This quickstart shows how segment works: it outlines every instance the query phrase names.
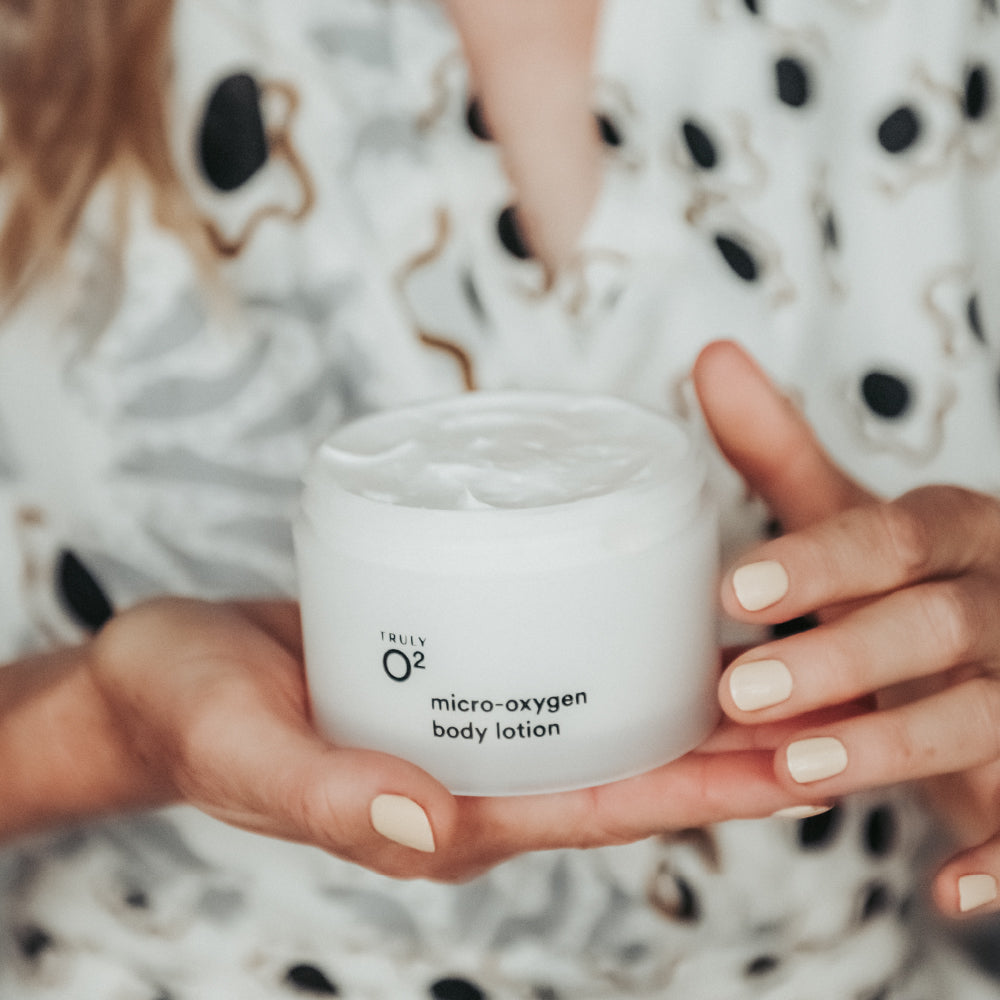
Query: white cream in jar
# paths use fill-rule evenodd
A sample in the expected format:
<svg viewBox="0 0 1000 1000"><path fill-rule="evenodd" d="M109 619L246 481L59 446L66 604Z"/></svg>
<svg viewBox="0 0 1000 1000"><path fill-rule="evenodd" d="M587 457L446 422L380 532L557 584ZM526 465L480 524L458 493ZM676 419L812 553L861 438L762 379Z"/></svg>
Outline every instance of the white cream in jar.
<svg viewBox="0 0 1000 1000"><path fill-rule="evenodd" d="M498 795L554 791L595 785L640 773L690 751L708 734L717 719L715 617L716 523L698 454L681 425L621 400L587 394L516 392L474 393L362 418L340 429L321 447L308 471L295 532L310 699L317 726L337 744L382 750L421 765L457 794Z"/></svg>

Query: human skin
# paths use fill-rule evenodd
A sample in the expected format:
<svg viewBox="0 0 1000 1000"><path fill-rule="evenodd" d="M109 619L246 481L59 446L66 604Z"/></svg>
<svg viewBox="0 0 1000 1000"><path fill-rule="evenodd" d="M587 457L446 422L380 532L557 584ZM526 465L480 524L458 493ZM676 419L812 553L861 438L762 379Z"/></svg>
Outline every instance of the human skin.
<svg viewBox="0 0 1000 1000"><path fill-rule="evenodd" d="M833 466L786 402L765 388L764 376L731 345L709 347L696 364L694 377L707 418L729 460L770 504L789 534L749 555L726 576L721 601L732 617L757 624L775 623L812 610L826 619L821 630L743 654L727 671L718 688L722 706L733 722L773 736L772 725L789 726L800 713L868 700L879 708L831 728L803 728L776 749L773 772L783 788L820 800L891 782L920 779L965 848L941 870L933 885L937 904L946 912L1000 908L996 892L1000 875L1000 626L995 610L1000 604L1000 515L996 498L946 486L931 486L886 504L860 488ZM573 241L584 226L600 176L600 156L593 132L588 133L590 57L601 12L598 0L491 5L472 0L446 0L480 91L538 254L554 272L571 260ZM759 610L746 610L732 584L761 572L781 565L788 580L788 592ZM750 680L759 703L762 675L785 696L776 704L742 710L733 698L734 685ZM761 450L753 434L759 422L787 436L779 448ZM789 762L804 776L842 768L828 777L796 782ZM963 894L963 880L978 888ZM562 189L552 196L553 177Z"/></svg>
<svg viewBox="0 0 1000 1000"><path fill-rule="evenodd" d="M596 29L601 7L599 0L507 0L503 3L483 3L478 0L443 0L461 39L470 69L470 88L482 103L487 124L500 152L514 191L519 219L535 255L554 272L567 264L601 183L602 165L598 133L591 107L591 69Z"/></svg>
<svg viewBox="0 0 1000 1000"><path fill-rule="evenodd" d="M728 719L705 745L679 761L633 779L583 791L519 798L455 798L425 772L394 757L330 746L310 726L296 607L289 602L220 603L164 598L123 612L88 643L11 665L0 673L0 838L7 839L81 818L183 801L244 829L311 844L389 875L459 881L526 850L622 843L663 831L740 817L764 816L802 802L822 805L854 790L917 778L946 799L964 848L938 875L933 891L942 910L955 913L963 906L962 878L983 887L1000 872L1000 624L1000 506L994 498L949 486L930 487L887 502L860 488L831 463L800 416L744 353L732 344L713 344L703 352L692 374L707 420L724 454L782 521L788 533L748 555L725 576L720 600L729 615L762 625L812 610L824 619L816 631L742 652L721 678L719 697ZM567 259L600 178L588 108L582 106L596 6L585 0L553 0L546 19L529 21L531 0L512 0L501 19L469 16L502 6L449 0L484 96L485 110L505 157L538 252L554 271ZM758 704L769 686L758 684L755 709L739 708L733 680L740 668L763 661L780 664L787 694L774 704ZM789 767L789 747L818 738L840 768L827 776L798 781ZM558 88L514 87L514 76L555 70L575 78ZM748 609L733 584L756 577L773 599ZM387 825L372 803L411 803ZM919 682L903 701L888 701L884 688ZM554 130L544 146L533 140L548 121ZM551 199L553 178L561 178L565 197ZM519 113L531 95L533 125ZM983 890L979 910L997 907ZM507 43L531 37L531 49Z"/></svg>
<svg viewBox="0 0 1000 1000"><path fill-rule="evenodd" d="M723 452L789 527L789 533L746 556L740 566L780 561L790 582L783 598L755 612L739 606L729 572L722 583L722 603L735 618L763 624L811 609L826 617L819 629L744 652L725 670L719 697L729 717L699 750L645 775L578 792L507 798L456 798L421 769L392 756L332 746L317 735L309 719L297 608L291 602L220 603L167 598L121 613L91 642L0 671L0 774L5 775L0 838L89 816L182 801L241 828L313 845L386 874L460 882L522 851L626 843L663 831L735 818L765 816L796 804L824 804L863 787L944 775L963 810L962 828L970 848L944 867L935 884L936 899L947 913L960 909L960 878L996 873L1000 695L996 606L1000 560L1000 504L986 496L950 487L931 487L889 502L873 497L841 473L820 448L804 420L736 344L718 343L705 348L693 376L709 424ZM780 658L793 678L792 693L780 704L746 713L735 707L728 683L738 664ZM373 824L371 804L386 793L414 803L431 832L433 850L417 849L383 835ZM834 776L803 784L787 771L787 747L818 736L834 738L846 748L847 766ZM934 675L941 691L918 701L881 706L871 696L882 683ZM883 640L868 633L880 614L899 621L892 634L904 645L885 663Z"/></svg>
<svg viewBox="0 0 1000 1000"><path fill-rule="evenodd" d="M1000 672L1000 502L993 496L952 486L932 484L886 502L861 488L830 461L792 405L767 385L766 377L735 344L712 344L702 353L694 372L699 398L722 451L788 532L746 554L724 577L721 594L723 610L736 619L755 624L775 624L812 612L821 618L818 628L748 650L730 663L719 683L720 704L731 719L749 727L793 724L797 730L774 748L774 772L781 785L823 803L863 789L919 780L964 848L940 870L933 884L935 900L944 913L997 908L996 881L1000 871ZM739 421L741 412L772 429L773 449L762 450L757 432ZM810 713L853 704L846 716L824 724L806 724ZM764 589L741 599L739 580L749 570L750 580L764 568ZM765 678L752 692L748 709L746 676ZM782 570L776 587L774 566Z"/></svg>

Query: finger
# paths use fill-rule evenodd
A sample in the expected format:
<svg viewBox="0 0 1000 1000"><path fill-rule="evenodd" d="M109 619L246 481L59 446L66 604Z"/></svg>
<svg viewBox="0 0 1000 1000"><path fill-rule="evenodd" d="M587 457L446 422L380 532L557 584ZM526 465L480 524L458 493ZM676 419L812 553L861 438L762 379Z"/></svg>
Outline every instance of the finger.
<svg viewBox="0 0 1000 1000"><path fill-rule="evenodd" d="M214 812L219 818L254 830L253 816L267 816L267 824L259 832L306 842L393 877L423 877L448 882L469 879L496 864L524 852L564 848L587 848L633 842L661 832L737 818L753 818L779 814L813 799L778 783L772 765L773 750L751 748L729 753L695 753L645 775L594 788L556 794L498 798L453 798L428 775L403 761L381 754L325 747L324 753L306 744L296 747L282 736L281 745L261 740L258 759L246 761L245 779L255 778L254 787L244 786L239 798L252 804L251 815ZM285 812L275 812L275 801L287 801ZM286 817L286 826L275 825L275 816Z"/></svg>
<svg viewBox="0 0 1000 1000"><path fill-rule="evenodd" d="M912 587L891 593L809 631L763 645L738 657L725 671L719 684L719 700L726 714L740 722L758 722L791 717L823 707L849 702L904 681L931 676L954 666L979 663L989 658L1000 646L1000 620L996 613L996 582L974 574Z"/></svg>
<svg viewBox="0 0 1000 1000"><path fill-rule="evenodd" d="M291 734L266 735L254 756L243 761L236 806L223 812L215 805L212 813L225 821L271 835L306 842L388 875L450 881L465 880L502 861L527 851L592 847L633 842L661 832L735 818L763 817L800 806L806 797L782 787L775 778L770 748L718 754L693 754L648 774L595 788L555 794L499 798L452 798L433 778L408 763L379 753L313 746ZM266 817L264 827L254 827L256 817ZM249 814L239 811L248 802Z"/></svg>
<svg viewBox="0 0 1000 1000"><path fill-rule="evenodd" d="M1000 836L996 836L972 849L964 851L949 860L940 870L934 878L932 889L934 901L941 912L947 915L956 916L967 914L980 915L1000 910Z"/></svg>
<svg viewBox="0 0 1000 1000"><path fill-rule="evenodd" d="M745 720L738 722L725 718L711 735L697 748L697 752L705 754L728 753L753 749L769 749L773 751L798 735L806 728L811 729L825 727L872 710L875 706L874 699L859 699L784 718L754 720L750 726Z"/></svg>
<svg viewBox="0 0 1000 1000"><path fill-rule="evenodd" d="M855 791L965 770L1000 758L1000 680L981 675L901 707L869 713L822 729L804 731L775 753L775 771L787 788L797 788L823 797L840 796Z"/></svg>
<svg viewBox="0 0 1000 1000"><path fill-rule="evenodd" d="M726 611L740 620L777 622L820 609L888 592L924 580L956 575L981 567L992 571L1000 561L1000 505L988 496L959 488L935 486L915 490L890 503L867 503L841 512L816 524L758 547L725 575L721 596Z"/></svg>
<svg viewBox="0 0 1000 1000"><path fill-rule="evenodd" d="M804 418L789 400L778 392L755 362L733 342L720 341L708 345L699 356L691 374L706 421L722 453L787 529L798 529L872 497L838 469L820 445Z"/></svg>
<svg viewBox="0 0 1000 1000"><path fill-rule="evenodd" d="M505 798L460 799L460 827L465 835L466 849L501 859L523 851L562 848L585 848L636 841L662 832L737 818L759 818L803 803L802 792L784 790L775 779L769 750L749 750L737 753L715 754L694 753L644 775L594 788L549 795Z"/></svg>

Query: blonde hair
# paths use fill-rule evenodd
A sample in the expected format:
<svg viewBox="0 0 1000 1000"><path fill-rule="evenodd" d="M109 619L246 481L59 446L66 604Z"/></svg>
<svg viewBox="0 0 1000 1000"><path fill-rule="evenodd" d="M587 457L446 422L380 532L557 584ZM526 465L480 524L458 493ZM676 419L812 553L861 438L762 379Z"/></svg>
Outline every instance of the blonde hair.
<svg viewBox="0 0 1000 1000"><path fill-rule="evenodd" d="M168 143L167 88L170 72L170 36L173 0L0 0L0 245L0 296L16 300L31 284L59 267L96 183L109 176L123 188L140 176L151 182L157 219L201 242L197 216L175 172Z"/></svg>

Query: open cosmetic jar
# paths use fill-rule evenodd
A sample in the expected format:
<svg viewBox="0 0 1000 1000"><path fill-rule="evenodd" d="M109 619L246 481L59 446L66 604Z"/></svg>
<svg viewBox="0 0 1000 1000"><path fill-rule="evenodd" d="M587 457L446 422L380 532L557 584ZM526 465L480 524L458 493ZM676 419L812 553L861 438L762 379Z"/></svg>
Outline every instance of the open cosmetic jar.
<svg viewBox="0 0 1000 1000"><path fill-rule="evenodd" d="M717 553L716 520L698 451L682 425L618 399L582 393L477 392L365 417L341 428L319 449L307 472L295 531L308 683L315 724L335 743L393 753L423 767L458 795L502 795L557 791L596 785L638 774L684 754L706 737L717 719L718 652L715 638Z"/></svg>

